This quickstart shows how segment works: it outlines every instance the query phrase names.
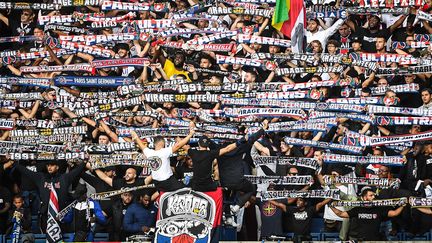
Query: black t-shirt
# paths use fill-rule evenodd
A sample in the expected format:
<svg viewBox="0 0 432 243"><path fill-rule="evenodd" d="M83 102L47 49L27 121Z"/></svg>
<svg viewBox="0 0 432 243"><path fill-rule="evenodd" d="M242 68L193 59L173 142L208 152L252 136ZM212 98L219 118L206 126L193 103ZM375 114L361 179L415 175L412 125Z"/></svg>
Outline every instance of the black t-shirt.
<svg viewBox="0 0 432 243"><path fill-rule="evenodd" d="M195 190L202 191L208 191L215 190L213 181L212 176L213 161L219 156L220 149L207 150L203 150L189 149L188 153L193 163L193 167L194 183L191 187Z"/></svg>
<svg viewBox="0 0 432 243"><path fill-rule="evenodd" d="M350 218L356 222L352 225L356 228L349 231L351 232L353 231L357 233L357 236L351 235L357 238L363 240L381 240L380 233L379 234L380 226L381 222L386 218L388 214L388 210L384 208L374 207L356 207L347 212Z"/></svg>
<svg viewBox="0 0 432 243"><path fill-rule="evenodd" d="M356 27L356 34L363 37L362 44L362 49L366 52L372 53L376 52L376 41L378 36L384 36L387 40L390 38L391 34L390 29L388 28L380 30L375 33L371 33L369 29L364 28L357 26Z"/></svg>
<svg viewBox="0 0 432 243"><path fill-rule="evenodd" d="M176 178L182 180L184 179L184 183L187 187L188 186L192 185L193 181L193 168L189 168L184 162L182 165L176 167ZM188 182L190 183L185 183Z"/></svg>
<svg viewBox="0 0 432 243"><path fill-rule="evenodd" d="M289 218L289 222L291 226L290 228L291 230L294 234L303 235L309 235L311 231L311 227L313 215L316 209L312 206L308 206L310 207L306 207L303 211L301 211L296 207L288 207L287 209L287 213L290 217Z"/></svg>
<svg viewBox="0 0 432 243"><path fill-rule="evenodd" d="M283 234L282 223L282 219L283 211L279 208L272 204L268 201L257 201L257 203L260 209L261 215L262 224L261 229L261 236L264 237L268 237L272 235L280 236ZM284 199L286 200L276 200L277 202L286 204L288 200Z"/></svg>

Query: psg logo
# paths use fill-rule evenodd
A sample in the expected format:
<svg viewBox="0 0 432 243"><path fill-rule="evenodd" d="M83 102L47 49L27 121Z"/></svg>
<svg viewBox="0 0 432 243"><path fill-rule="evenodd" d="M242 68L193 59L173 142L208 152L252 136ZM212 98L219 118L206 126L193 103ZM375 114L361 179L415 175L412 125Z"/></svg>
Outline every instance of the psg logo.
<svg viewBox="0 0 432 243"><path fill-rule="evenodd" d="M276 63L273 61L266 61L265 63L265 67L266 69L271 71L276 69Z"/></svg>
<svg viewBox="0 0 432 243"><path fill-rule="evenodd" d="M5 64L11 64L16 62L16 57L14 56L6 56L2 58L2 62Z"/></svg>
<svg viewBox="0 0 432 243"><path fill-rule="evenodd" d="M49 47L53 48L57 47L58 43L59 44L57 39L56 39L52 37L47 37L45 41L45 42Z"/></svg>
<svg viewBox="0 0 432 243"><path fill-rule="evenodd" d="M377 124L384 125L382 126L389 125L390 125L391 121L390 117L384 116L379 116L381 117L377 117L376 120Z"/></svg>
<svg viewBox="0 0 432 243"><path fill-rule="evenodd" d="M161 11L165 9L165 4L163 3L154 3L153 6L155 11Z"/></svg>

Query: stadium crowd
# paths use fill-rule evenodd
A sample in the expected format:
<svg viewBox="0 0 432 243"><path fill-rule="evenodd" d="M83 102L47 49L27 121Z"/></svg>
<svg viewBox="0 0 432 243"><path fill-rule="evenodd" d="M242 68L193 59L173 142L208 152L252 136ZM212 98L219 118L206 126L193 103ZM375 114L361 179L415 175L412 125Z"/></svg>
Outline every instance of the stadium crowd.
<svg viewBox="0 0 432 243"><path fill-rule="evenodd" d="M96 232L109 233L109 241L122 241L133 235L144 235L150 239L156 227L160 195L187 187L199 192L223 190L224 202L219 225L213 225L212 241L217 241L220 227L235 227L240 240L260 240L294 233L294 241L310 240L314 218L323 221L320 232L339 232L340 240L387 240L401 232L420 235L430 231L432 224L432 149L431 138L432 116L431 63L432 5L430 1L386 1L385 5L372 1L313 0L304 2L305 28L291 26L292 32L285 32L271 23L278 9L274 0L235 0L201 1L197 0L105 1L63 1L57 2L0 3L0 234L25 242L33 242L33 234L51 232L58 221L62 233L72 232L75 241L92 241ZM32 217L38 220L37 230L32 223Z"/></svg>

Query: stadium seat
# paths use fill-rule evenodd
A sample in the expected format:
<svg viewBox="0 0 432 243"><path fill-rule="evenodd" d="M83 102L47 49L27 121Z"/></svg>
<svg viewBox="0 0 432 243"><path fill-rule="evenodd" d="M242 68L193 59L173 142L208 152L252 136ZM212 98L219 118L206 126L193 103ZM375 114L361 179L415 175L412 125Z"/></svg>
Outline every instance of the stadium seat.
<svg viewBox="0 0 432 243"><path fill-rule="evenodd" d="M322 218L312 218L311 232L316 233L321 233L324 229L324 219Z"/></svg>
<svg viewBox="0 0 432 243"><path fill-rule="evenodd" d="M94 241L97 242L105 242L109 240L109 234L107 233L96 233L94 237Z"/></svg>
<svg viewBox="0 0 432 243"><path fill-rule="evenodd" d="M430 232L429 232L422 235L413 235L409 233L405 233L404 232L402 241L429 241L430 239Z"/></svg>
<svg viewBox="0 0 432 243"><path fill-rule="evenodd" d="M237 228L228 226L224 226L226 227L221 227L221 231L220 240L223 241L236 241L237 239Z"/></svg>
<svg viewBox="0 0 432 243"><path fill-rule="evenodd" d="M320 241L321 239L321 233L311 233L312 239L312 241Z"/></svg>
<svg viewBox="0 0 432 243"><path fill-rule="evenodd" d="M38 216L36 215L37 216L32 216L31 219L31 228L33 233L39 233L38 220Z"/></svg>
<svg viewBox="0 0 432 243"><path fill-rule="evenodd" d="M321 234L321 240L324 241L338 241L340 240L339 235L339 233L337 232L324 232L322 233Z"/></svg>

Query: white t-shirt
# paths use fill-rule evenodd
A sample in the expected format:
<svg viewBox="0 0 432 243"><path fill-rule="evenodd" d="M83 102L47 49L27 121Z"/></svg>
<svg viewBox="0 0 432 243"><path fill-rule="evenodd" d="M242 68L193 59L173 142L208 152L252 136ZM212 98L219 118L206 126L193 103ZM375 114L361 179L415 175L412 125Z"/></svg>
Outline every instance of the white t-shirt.
<svg viewBox="0 0 432 243"><path fill-rule="evenodd" d="M172 177L173 173L170 166L170 157L172 153L172 147L168 147L160 150L156 151L152 149L146 148L143 151L145 156L148 158L156 156L160 158L161 160L161 166L156 170L151 173L153 180L162 181L167 180L171 175Z"/></svg>

